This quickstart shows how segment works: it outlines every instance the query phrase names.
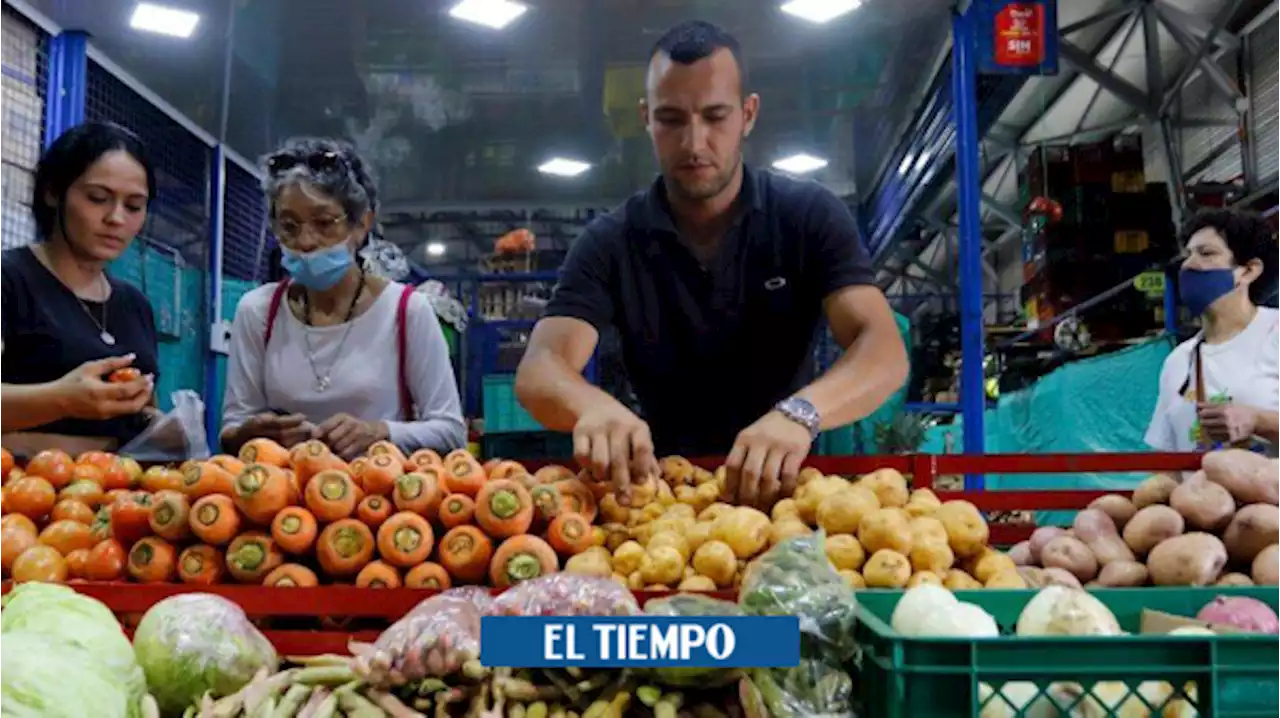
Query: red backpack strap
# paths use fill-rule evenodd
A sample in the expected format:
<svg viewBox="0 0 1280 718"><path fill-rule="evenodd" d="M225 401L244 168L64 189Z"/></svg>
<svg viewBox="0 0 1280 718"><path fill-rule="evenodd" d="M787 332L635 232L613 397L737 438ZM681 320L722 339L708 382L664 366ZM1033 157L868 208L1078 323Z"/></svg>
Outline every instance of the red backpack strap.
<svg viewBox="0 0 1280 718"><path fill-rule="evenodd" d="M412 394L409 388L408 376L407 337L407 308L414 291L414 287L406 285L403 289L398 304L396 318L398 364L398 383L400 398L401 416L403 421L414 421L416 414Z"/></svg>
<svg viewBox="0 0 1280 718"><path fill-rule="evenodd" d="M264 338L264 348L269 343L272 336L274 324L277 317L283 300L288 289L289 282L285 281L279 281L272 293L268 307Z"/></svg>

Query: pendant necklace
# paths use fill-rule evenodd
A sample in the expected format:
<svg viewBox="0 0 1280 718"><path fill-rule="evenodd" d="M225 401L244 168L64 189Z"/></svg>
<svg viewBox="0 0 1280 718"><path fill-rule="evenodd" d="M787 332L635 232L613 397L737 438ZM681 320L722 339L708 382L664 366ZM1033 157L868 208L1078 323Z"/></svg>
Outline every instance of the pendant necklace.
<svg viewBox="0 0 1280 718"><path fill-rule="evenodd" d="M87 303L76 294L77 301L85 313L93 323L100 331L99 338L106 346L114 346L116 342L114 335L106 329L108 312L109 291L108 293L108 299L102 303L102 319L100 322L91 312Z"/></svg>
<svg viewBox="0 0 1280 718"><path fill-rule="evenodd" d="M316 353L312 345L311 332L303 330L307 348L307 357L315 380L314 388L317 393L324 393L331 385L331 374L341 356L342 350L352 329L355 310L363 292L365 281L364 272L361 268L358 288L353 297L344 321L346 326L335 352L334 357L327 371L321 372L316 364ZM305 289L302 296L305 321L308 328L312 327L311 312Z"/></svg>

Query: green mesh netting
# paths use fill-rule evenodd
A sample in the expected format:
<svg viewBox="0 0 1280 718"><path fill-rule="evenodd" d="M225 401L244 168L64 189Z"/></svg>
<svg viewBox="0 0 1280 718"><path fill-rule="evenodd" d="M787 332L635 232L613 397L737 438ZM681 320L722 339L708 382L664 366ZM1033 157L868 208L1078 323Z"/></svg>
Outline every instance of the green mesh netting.
<svg viewBox="0 0 1280 718"><path fill-rule="evenodd" d="M902 412L906 404L907 388L910 383L909 377L901 389L893 395L878 409L865 419L850 425L825 432L819 437L815 453L824 456L862 455L884 453L877 440L877 428L891 422ZM895 312L894 316L909 357L912 350L910 318Z"/></svg>

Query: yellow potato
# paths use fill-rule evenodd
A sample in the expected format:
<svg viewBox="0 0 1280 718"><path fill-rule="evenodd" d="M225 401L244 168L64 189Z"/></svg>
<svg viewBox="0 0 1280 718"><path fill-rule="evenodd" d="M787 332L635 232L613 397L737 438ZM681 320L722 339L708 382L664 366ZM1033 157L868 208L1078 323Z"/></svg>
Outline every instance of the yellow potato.
<svg viewBox="0 0 1280 718"><path fill-rule="evenodd" d="M773 523L770 528L770 537L769 542L771 546L776 545L786 539L796 536L804 536L812 533L812 529L797 518L791 518Z"/></svg>
<svg viewBox="0 0 1280 718"><path fill-rule="evenodd" d="M709 578L705 576L695 574L684 579L677 588L682 591L698 591L709 592L717 590L717 585Z"/></svg>
<svg viewBox="0 0 1280 718"><path fill-rule="evenodd" d="M693 483L695 468L692 462L681 456L669 456L660 460L659 469L664 482L674 485Z"/></svg>
<svg viewBox="0 0 1280 718"><path fill-rule="evenodd" d="M645 585L641 572L637 570L629 575L627 578L627 585L630 590L637 591L644 590Z"/></svg>
<svg viewBox="0 0 1280 718"><path fill-rule="evenodd" d="M660 547L667 546L675 548L682 558L682 562L687 563L691 556L692 552L686 538L680 534L670 531L665 531L660 533L653 535L646 546L646 549L652 556L655 549Z"/></svg>
<svg viewBox="0 0 1280 718"><path fill-rule="evenodd" d="M731 546L720 541L711 540L702 544L694 553L692 564L697 573L707 577L715 582L717 586L726 587L732 585L734 578L738 571L738 564Z"/></svg>
<svg viewBox="0 0 1280 718"><path fill-rule="evenodd" d="M857 537L865 549L873 554L879 550L886 549L905 555L911 552L913 539L907 514L902 509L886 508L866 514L858 526Z"/></svg>
<svg viewBox="0 0 1280 718"><path fill-rule="evenodd" d="M934 511L933 517L941 521L947 532L949 545L957 557L965 558L977 555L986 547L989 536L989 529L985 521L974 505L966 501L956 500L947 502Z"/></svg>
<svg viewBox="0 0 1280 718"><path fill-rule="evenodd" d="M645 550L640 544L634 541L626 541L613 552L612 564L615 572L629 575L639 570L646 555Z"/></svg>
<svg viewBox="0 0 1280 718"><path fill-rule="evenodd" d="M713 522L725 513L733 510L735 507L729 504L721 502L715 502L701 510L696 517L699 522Z"/></svg>
<svg viewBox="0 0 1280 718"><path fill-rule="evenodd" d="M940 575L951 569L955 561L955 556L946 542L927 542L913 545L909 557L913 569L918 572L925 571L935 573Z"/></svg>
<svg viewBox="0 0 1280 718"><path fill-rule="evenodd" d="M883 549L872 554L863 567L862 574L869 588L903 588L912 575L911 565L906 557L892 550Z"/></svg>
<svg viewBox="0 0 1280 718"><path fill-rule="evenodd" d="M916 503L925 505L929 505L935 508L942 504L933 490L926 488L912 490L907 503Z"/></svg>
<svg viewBox="0 0 1280 718"><path fill-rule="evenodd" d="M986 584L997 574L1007 571L1016 571L1016 564L1009 556L995 549L987 548L969 561L966 567L968 573L980 582Z"/></svg>
<svg viewBox="0 0 1280 718"><path fill-rule="evenodd" d="M961 570L957 569L949 569L943 577L943 586L953 591L977 589L983 588L983 585L968 574Z"/></svg>
<svg viewBox="0 0 1280 718"><path fill-rule="evenodd" d="M710 539L712 528L712 524L709 523L697 522L687 528L684 535L691 551L695 551L704 543Z"/></svg>
<svg viewBox="0 0 1280 718"><path fill-rule="evenodd" d="M819 507L826 503L826 500L836 493L849 488L850 484L846 481L838 477L822 477L814 479L797 491L796 497L797 507L801 517L807 524L815 525L817 521L817 515Z"/></svg>
<svg viewBox="0 0 1280 718"><path fill-rule="evenodd" d="M859 571L865 562L866 554L862 544L853 536L846 533L827 537L825 543L825 554L834 567L839 570Z"/></svg>
<svg viewBox="0 0 1280 718"><path fill-rule="evenodd" d="M879 503L874 494L866 488L847 486L840 490L824 496L815 513L816 524L829 534L856 533L860 522L868 515L879 509Z"/></svg>
<svg viewBox="0 0 1280 718"><path fill-rule="evenodd" d="M941 586L943 585L942 578L937 574L931 571L918 571L911 576L907 583L906 588L914 588L915 586L927 584Z"/></svg>
<svg viewBox="0 0 1280 718"><path fill-rule="evenodd" d="M683 570L686 564L684 557L673 546L658 546L647 549L650 561L642 564L640 573L645 583L649 585L656 584L675 585L683 578Z"/></svg>
<svg viewBox="0 0 1280 718"><path fill-rule="evenodd" d="M670 518L681 519L696 520L696 512L693 507L685 504L674 504L666 507L663 515Z"/></svg>
<svg viewBox="0 0 1280 718"><path fill-rule="evenodd" d="M570 574L607 578L613 574L609 561L601 558L598 554L585 552L571 557L565 562L564 571Z"/></svg>
<svg viewBox="0 0 1280 718"><path fill-rule="evenodd" d="M699 467L694 466L694 484L700 486L707 483L715 483L715 473Z"/></svg>
<svg viewBox="0 0 1280 718"><path fill-rule="evenodd" d="M626 524L630 517L630 507L623 506L618 502L615 494L609 493L604 496L598 504L598 510L600 518L606 523L613 523Z"/></svg>
<svg viewBox="0 0 1280 718"><path fill-rule="evenodd" d="M620 523L607 523L602 526L607 534L605 546L611 553L624 543L631 540L630 530L624 525Z"/></svg>
<svg viewBox="0 0 1280 718"><path fill-rule="evenodd" d="M800 515L798 506L795 500L791 498L781 500L775 504L771 511L770 516L773 521L777 522L785 518L794 518L799 519Z"/></svg>
<svg viewBox="0 0 1280 718"><path fill-rule="evenodd" d="M823 474L815 468L811 467L803 467L799 473L797 479L797 487L802 487L809 483L816 478L822 478Z"/></svg>
<svg viewBox="0 0 1280 718"><path fill-rule="evenodd" d="M713 538L729 545L738 558L748 558L762 551L768 544L771 524L767 515L757 509L745 507L737 507L732 511L724 514L714 522L711 534Z"/></svg>
<svg viewBox="0 0 1280 718"><path fill-rule="evenodd" d="M715 503L719 498L721 492L721 488L718 484L712 483L704 483L698 485L689 501L685 502L691 504L696 509L701 510Z"/></svg>
<svg viewBox="0 0 1280 718"><path fill-rule="evenodd" d="M681 485L674 488L673 498L680 504L694 506L698 505L698 492L695 487L687 485Z"/></svg>
<svg viewBox="0 0 1280 718"><path fill-rule="evenodd" d="M655 521L663 517L665 510L665 506L657 502L644 505L642 509L643 520L648 521Z"/></svg>
<svg viewBox="0 0 1280 718"><path fill-rule="evenodd" d="M672 490L671 486L664 482L657 482L656 487L656 499L657 503L665 507L676 503L676 498Z"/></svg>
<svg viewBox="0 0 1280 718"><path fill-rule="evenodd" d="M867 588L866 582L862 575L856 571L848 570L839 570L838 573L852 589L858 590Z"/></svg>
<svg viewBox="0 0 1280 718"><path fill-rule="evenodd" d="M858 484L871 490L876 496L882 507L900 508L906 505L909 497L909 493L906 480L900 472L891 468L882 468L863 477Z"/></svg>
<svg viewBox="0 0 1280 718"><path fill-rule="evenodd" d="M991 576L985 583L985 588L1024 589L1028 587L1026 582L1018 572L1016 567L1011 569L1002 569Z"/></svg>
<svg viewBox="0 0 1280 718"><path fill-rule="evenodd" d="M949 540L945 526L938 519L927 516L919 516L911 519L909 524L913 545L928 543L934 544L949 545ZM906 510L909 514L910 506Z"/></svg>

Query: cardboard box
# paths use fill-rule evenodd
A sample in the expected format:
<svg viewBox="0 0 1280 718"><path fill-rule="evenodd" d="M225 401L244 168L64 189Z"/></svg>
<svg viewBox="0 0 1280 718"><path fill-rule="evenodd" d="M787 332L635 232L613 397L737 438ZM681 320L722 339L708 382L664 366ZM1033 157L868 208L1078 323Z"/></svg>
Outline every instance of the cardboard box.
<svg viewBox="0 0 1280 718"><path fill-rule="evenodd" d="M1143 609L1140 624L1140 632L1144 634L1166 634L1178 628L1192 627L1205 628L1221 635L1239 634L1245 632L1233 626L1209 623L1195 619L1150 609Z"/></svg>

